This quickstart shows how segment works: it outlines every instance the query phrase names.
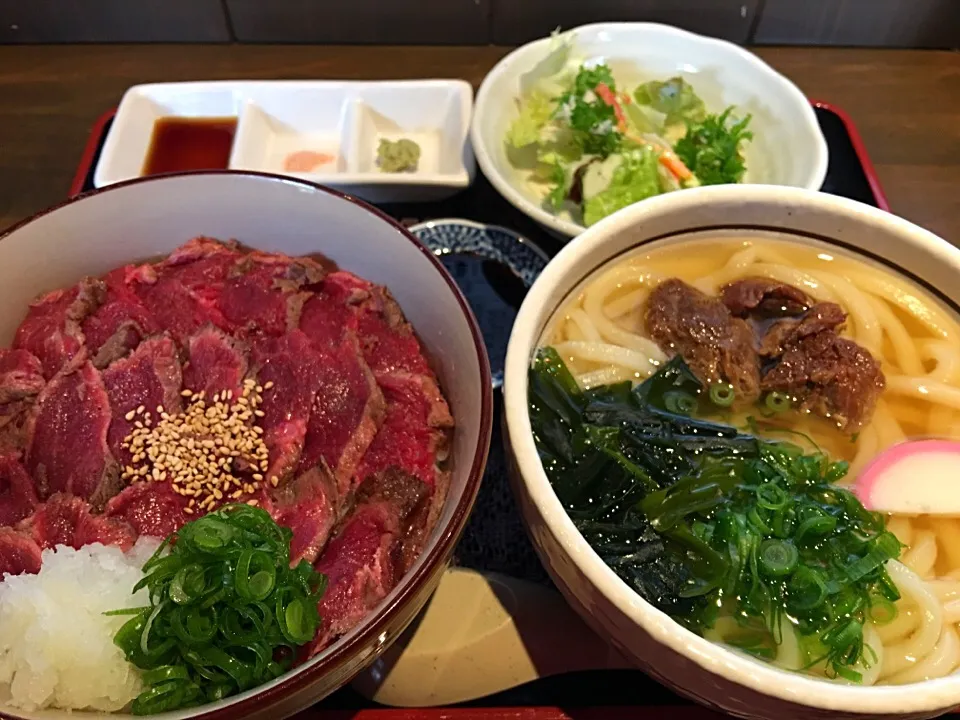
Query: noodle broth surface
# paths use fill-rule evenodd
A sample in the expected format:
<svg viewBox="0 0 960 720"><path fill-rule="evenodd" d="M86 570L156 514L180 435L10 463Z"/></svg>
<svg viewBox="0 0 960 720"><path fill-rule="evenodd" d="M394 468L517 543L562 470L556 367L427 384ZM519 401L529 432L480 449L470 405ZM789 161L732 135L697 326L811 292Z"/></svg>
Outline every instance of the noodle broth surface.
<svg viewBox="0 0 960 720"><path fill-rule="evenodd" d="M643 311L650 292L663 280L677 278L708 294L717 295L723 285L750 276L770 278L801 289L814 300L838 303L848 315L841 335L857 342L879 360L887 383L871 419L857 434L845 433L828 420L794 410L763 421L769 438L796 441L802 435L835 460L848 460L851 469L841 483L851 483L867 463L883 450L903 440L925 437L960 438L960 325L955 311L910 280L881 264L835 246L790 236L751 235L741 232L672 239L640 248L602 267L582 284L548 324L540 344L554 346L583 389L629 380L636 384L653 374L669 358L646 332ZM863 637L877 657L869 668L863 668L863 684L915 682L954 673L960 665L960 518L888 516L888 527L905 546L899 561L888 562L888 572L902 593L894 620L882 624L867 622ZM797 670L798 651L788 631L774 662ZM745 428L756 407L714 414L712 419ZM723 642L725 623L723 617L708 638Z"/></svg>

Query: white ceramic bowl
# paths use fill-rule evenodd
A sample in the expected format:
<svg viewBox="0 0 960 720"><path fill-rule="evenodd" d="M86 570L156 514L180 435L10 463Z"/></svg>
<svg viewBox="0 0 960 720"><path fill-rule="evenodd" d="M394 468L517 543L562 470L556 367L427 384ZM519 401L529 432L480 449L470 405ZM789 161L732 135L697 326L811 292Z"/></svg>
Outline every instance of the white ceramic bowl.
<svg viewBox="0 0 960 720"><path fill-rule="evenodd" d="M619 211L584 232L557 255L530 290L518 314L508 347L504 385L505 418L514 486L532 540L544 564L566 598L599 633L651 675L689 697L742 717L793 719L879 716L909 718L933 717L960 705L960 674L907 686L849 687L782 670L728 650L691 633L642 599L602 561L579 533L559 502L541 465L532 435L527 400L527 371L545 326L555 312L596 270L624 252L659 239L701 235L728 229L817 239L864 253L913 275L955 305L960 304L960 249L900 218L853 201L799 189L764 186L716 186L661 196Z"/></svg>
<svg viewBox="0 0 960 720"><path fill-rule="evenodd" d="M586 59L603 59L614 64L615 77L620 68L635 69L636 76L623 79L631 87L644 80L663 80L679 74L691 82L711 112L719 112L730 104L753 116L750 127L755 138L745 146L746 183L782 185L818 190L827 172L828 150L811 105L795 85L751 53L731 43L698 35L665 25L650 23L601 23L575 28L574 52ZM484 79L477 94L471 130L472 143L479 166L491 183L511 204L560 237L576 235L585 229L580 224L557 217L543 208L541 201L508 160L504 139L509 126L518 113L519 78L548 54L551 39L545 38L524 45L503 58Z"/></svg>
<svg viewBox="0 0 960 720"><path fill-rule="evenodd" d="M453 471L447 499L437 526L419 559L391 593L355 629L303 665L271 682L221 702L153 717L163 720L253 718L276 720L297 712L338 688L382 653L419 611L439 581L476 498L489 447L492 416L492 386L486 350L474 316L455 283L433 254L400 225L363 203L307 182L273 175L221 171L148 178L114 185L45 211L0 235L0 343L8 345L30 302L42 292L76 283L83 275L99 275L122 264L163 256L197 234L237 240L251 247L297 255L320 252L364 278L387 286L416 330L435 367L457 424L451 454ZM74 720L95 715L52 710L39 713L21 712L0 701L0 716L36 720Z"/></svg>

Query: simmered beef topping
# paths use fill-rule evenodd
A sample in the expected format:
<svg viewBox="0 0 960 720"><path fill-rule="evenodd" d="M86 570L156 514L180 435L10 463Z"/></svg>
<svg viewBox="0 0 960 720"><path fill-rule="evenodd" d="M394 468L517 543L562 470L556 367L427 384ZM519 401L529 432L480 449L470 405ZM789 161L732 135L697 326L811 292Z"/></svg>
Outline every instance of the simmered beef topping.
<svg viewBox="0 0 960 720"><path fill-rule="evenodd" d="M752 402L760 396L760 370L753 332L744 320L734 317L721 300L707 295L678 279L671 279L663 282L650 294L645 311L645 322L649 334L665 352L672 356L679 354L702 381L709 384L722 382L731 384L738 399L743 402Z"/></svg>
<svg viewBox="0 0 960 720"><path fill-rule="evenodd" d="M667 354L679 354L703 382L730 382L740 402L755 400L761 393L778 392L787 395L798 409L813 412L835 422L841 430L854 432L868 422L886 382L878 362L866 349L839 335L847 316L839 305L830 302L816 303L798 288L763 278L746 278L723 287L721 298L713 298L675 278L662 283L651 293L645 313L648 332Z"/></svg>
<svg viewBox="0 0 960 720"><path fill-rule="evenodd" d="M743 318L751 317L766 318L791 317L801 314L814 303L804 292L792 286L762 277L749 277L730 283L722 288L721 299L733 315Z"/></svg>

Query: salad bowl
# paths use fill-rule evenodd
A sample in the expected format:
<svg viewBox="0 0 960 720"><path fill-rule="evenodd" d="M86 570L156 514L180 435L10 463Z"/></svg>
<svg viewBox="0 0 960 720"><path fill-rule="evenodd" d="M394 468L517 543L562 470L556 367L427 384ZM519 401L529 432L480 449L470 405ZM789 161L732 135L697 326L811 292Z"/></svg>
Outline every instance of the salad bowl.
<svg viewBox="0 0 960 720"><path fill-rule="evenodd" d="M698 184L737 182L819 189L826 175L828 151L811 105L795 85L751 53L729 43L655 23L605 23L587 25L524 45L503 58L484 79L476 98L471 137L479 167L502 196L557 237L571 237L622 206L662 192ZM589 208L591 185L608 191ZM678 157L693 167L674 173ZM652 149L660 164L638 155ZM571 149L569 130L582 136ZM685 149L678 141L687 134Z"/></svg>

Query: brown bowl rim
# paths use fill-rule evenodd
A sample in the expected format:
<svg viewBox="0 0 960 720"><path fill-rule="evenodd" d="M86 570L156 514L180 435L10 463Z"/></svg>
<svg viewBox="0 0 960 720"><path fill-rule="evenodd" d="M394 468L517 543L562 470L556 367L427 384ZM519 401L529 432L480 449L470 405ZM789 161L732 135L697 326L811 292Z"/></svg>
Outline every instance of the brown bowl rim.
<svg viewBox="0 0 960 720"><path fill-rule="evenodd" d="M463 495L432 551L419 568L401 579L397 596L355 636L333 651L318 664L302 672L293 671L277 685L226 706L193 714L189 718L206 720L234 718L249 712L276 704L283 698L303 690L319 678L372 643L385 631L398 610L415 597L419 589L448 559L457 543L475 502L483 476L492 435L493 405L492 379L487 351L478 322L464 295L450 274L433 253L413 236L406 227L376 207L347 193L307 180L266 172L224 169L175 172L130 179L75 195L17 222L0 232L1 242L17 230L50 213L90 197L131 186L179 177L202 176L247 176L303 186L349 202L374 215L395 229L419 250L449 286L468 324L479 361L482 387L480 418L477 449L472 460ZM1 718L17 718L1 712Z"/></svg>

